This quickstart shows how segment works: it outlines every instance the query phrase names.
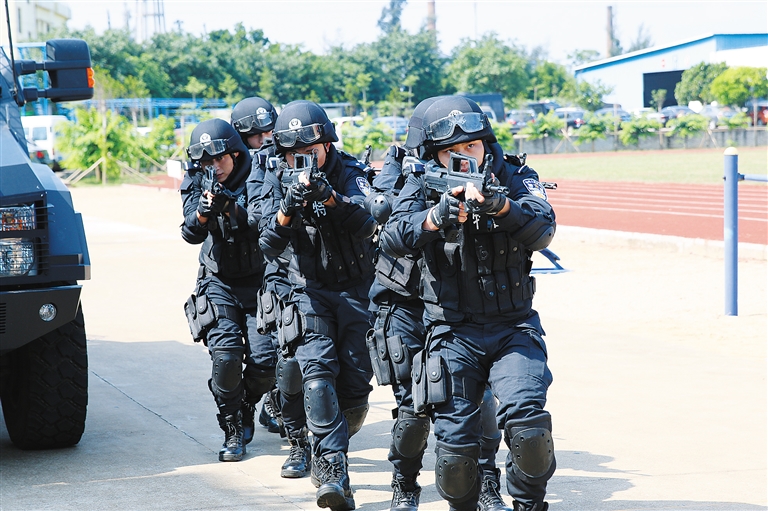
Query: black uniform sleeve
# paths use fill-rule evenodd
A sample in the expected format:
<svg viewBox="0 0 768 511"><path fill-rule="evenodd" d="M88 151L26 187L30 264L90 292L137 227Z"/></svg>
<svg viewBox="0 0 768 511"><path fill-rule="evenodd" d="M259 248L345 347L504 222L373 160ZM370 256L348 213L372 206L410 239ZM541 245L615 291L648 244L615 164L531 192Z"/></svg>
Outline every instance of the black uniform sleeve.
<svg viewBox="0 0 768 511"><path fill-rule="evenodd" d="M181 234L183 239L191 244L200 244L205 240L208 234L207 227L199 222L197 215L197 209L202 192L200 183L199 174L192 174L186 173L180 187L183 209L184 220L181 226Z"/></svg>
<svg viewBox="0 0 768 511"><path fill-rule="evenodd" d="M259 238L259 245L263 253L270 258L274 258L280 255L287 247L291 237L291 228L288 226L280 226L277 222L277 216L280 202L283 197L280 181L275 172L266 172L264 178L261 200L261 216L259 224L260 237Z"/></svg>
<svg viewBox="0 0 768 511"><path fill-rule="evenodd" d="M372 236L377 228L377 222L370 213L363 205L366 197L364 189L368 187L367 181L362 171L354 166L345 166L346 176L342 183L343 189L336 191L344 196L341 200L336 200L336 207L331 210L334 217L342 219L340 223L342 227L352 234L352 236L364 239Z"/></svg>
<svg viewBox="0 0 768 511"><path fill-rule="evenodd" d="M261 206L262 198L262 190L264 181L265 171L256 158L254 158L251 172L246 182L246 187L248 200L247 209L247 223L253 229L258 230L262 215L262 210Z"/></svg>
<svg viewBox="0 0 768 511"><path fill-rule="evenodd" d="M415 254L422 247L431 241L440 238L440 232L423 230L422 225L428 214L428 208L423 186L422 177L410 175L394 203L392 215L381 233L380 248L393 257L403 257L409 254Z"/></svg>

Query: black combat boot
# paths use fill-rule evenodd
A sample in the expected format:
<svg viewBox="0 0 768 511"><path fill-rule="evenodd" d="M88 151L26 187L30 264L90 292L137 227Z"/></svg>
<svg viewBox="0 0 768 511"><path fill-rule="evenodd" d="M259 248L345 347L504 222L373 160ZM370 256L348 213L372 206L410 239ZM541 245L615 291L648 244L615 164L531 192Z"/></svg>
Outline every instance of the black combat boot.
<svg viewBox="0 0 768 511"><path fill-rule="evenodd" d="M221 450L219 452L219 461L240 461L245 453L246 449L243 440L243 430L242 413L239 409L235 414L225 416L219 413L217 416L221 429L225 432L225 440Z"/></svg>
<svg viewBox="0 0 768 511"><path fill-rule="evenodd" d="M259 415L259 423L271 433L281 433L281 425L277 415L279 415L273 401L273 400L276 389L265 394L260 414Z"/></svg>
<svg viewBox="0 0 768 511"><path fill-rule="evenodd" d="M393 494L390 511L417 511L421 492L421 487L414 481L410 481L393 478L391 485L393 489Z"/></svg>
<svg viewBox="0 0 768 511"><path fill-rule="evenodd" d="M243 430L243 440L244 444L250 443L253 439L255 428L254 415L255 417L255 404L244 401L241 407Z"/></svg>
<svg viewBox="0 0 768 511"><path fill-rule="evenodd" d="M497 468L492 471L483 471L478 503L478 511L517 511L506 505L500 494L500 472Z"/></svg>
<svg viewBox="0 0 768 511"><path fill-rule="evenodd" d="M342 451L313 458L312 476L317 479L319 485L316 495L317 505L321 508L329 508L333 511L346 511L355 509L355 504L349 480L346 454Z"/></svg>
<svg viewBox="0 0 768 511"><path fill-rule="evenodd" d="M306 476L310 470L311 454L311 447L307 435L306 429L303 429L299 436L295 437L288 435L288 440L290 444L290 451L287 459L281 468L281 477L286 478L301 478Z"/></svg>
<svg viewBox="0 0 768 511"><path fill-rule="evenodd" d="M548 511L548 502L541 502L528 505L524 505L516 501L514 503L514 511Z"/></svg>

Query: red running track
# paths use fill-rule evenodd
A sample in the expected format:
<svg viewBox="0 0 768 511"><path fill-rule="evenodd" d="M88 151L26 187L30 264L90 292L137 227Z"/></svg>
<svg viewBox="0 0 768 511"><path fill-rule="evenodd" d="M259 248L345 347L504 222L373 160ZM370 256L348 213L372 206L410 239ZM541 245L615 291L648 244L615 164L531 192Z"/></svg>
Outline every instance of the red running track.
<svg viewBox="0 0 768 511"><path fill-rule="evenodd" d="M722 241L724 237L724 187L720 185L700 185L678 184L574 181L557 179L557 190L547 190L548 197L555 210L558 225L575 226L611 230L666 235ZM768 186L762 183L742 181L739 185L738 241L768 245Z"/></svg>

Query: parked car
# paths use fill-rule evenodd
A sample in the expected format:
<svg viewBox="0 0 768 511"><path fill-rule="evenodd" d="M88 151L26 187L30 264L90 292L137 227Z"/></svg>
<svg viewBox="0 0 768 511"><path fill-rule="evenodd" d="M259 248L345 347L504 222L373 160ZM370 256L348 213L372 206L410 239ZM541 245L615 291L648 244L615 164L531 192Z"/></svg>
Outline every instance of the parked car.
<svg viewBox="0 0 768 511"><path fill-rule="evenodd" d="M385 124L390 130L394 130L395 136L397 138L404 138L407 132L408 123L408 119L402 117L388 116L383 117L378 117L374 119L374 124L379 123Z"/></svg>
<svg viewBox="0 0 768 511"><path fill-rule="evenodd" d="M608 107L606 108L602 108L595 111L593 115L600 116L607 115L614 116L618 117L621 122L625 122L629 121L633 118L630 113L624 110L619 108L615 109L612 107Z"/></svg>
<svg viewBox="0 0 768 511"><path fill-rule="evenodd" d="M571 107L564 107L555 109L555 114L560 118L566 120L566 127L569 131L580 128L585 123L585 114L584 110Z"/></svg>
<svg viewBox="0 0 768 511"><path fill-rule="evenodd" d="M529 123L533 122L535 119L535 114L533 110L529 109L523 110L512 110L507 113L506 117L506 121L509 125L512 132L518 132Z"/></svg>
<svg viewBox="0 0 768 511"><path fill-rule="evenodd" d="M698 113L710 119L709 125L710 129L714 129L719 125L724 125L726 120L734 116L736 113L732 108L715 105L707 105Z"/></svg>
<svg viewBox="0 0 768 511"><path fill-rule="evenodd" d="M685 106L679 105L672 105L674 106L669 106L662 109L661 112L663 114L667 117L667 121L672 119L682 117L688 115L694 114L695 112L689 108Z"/></svg>
<svg viewBox="0 0 768 511"><path fill-rule="evenodd" d="M757 100L757 125L764 125L768 124L768 100ZM746 114L750 120L750 124L754 124L755 117L754 110L754 102L750 100L747 104Z"/></svg>
<svg viewBox="0 0 768 511"><path fill-rule="evenodd" d="M27 146L30 159L32 162L41 163L48 166L52 168L54 167L54 163L50 156L48 150L43 147L38 145L33 142L28 142Z"/></svg>
<svg viewBox="0 0 768 511"><path fill-rule="evenodd" d="M529 102L527 105L528 108L534 111L535 115L541 114L544 115L561 107L559 104L553 101L541 101L539 102Z"/></svg>
<svg viewBox="0 0 768 511"><path fill-rule="evenodd" d="M666 115L652 108L641 108L633 111L632 116L636 118L643 117L650 119L659 121L662 126L665 125L666 121L668 120Z"/></svg>

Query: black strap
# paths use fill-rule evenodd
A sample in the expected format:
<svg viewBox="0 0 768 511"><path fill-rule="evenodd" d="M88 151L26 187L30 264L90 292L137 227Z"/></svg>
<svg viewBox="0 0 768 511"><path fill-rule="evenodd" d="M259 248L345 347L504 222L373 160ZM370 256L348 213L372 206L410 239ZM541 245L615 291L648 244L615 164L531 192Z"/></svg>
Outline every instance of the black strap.
<svg viewBox="0 0 768 511"><path fill-rule="evenodd" d="M241 326L241 314L240 310L236 307L228 305L218 304L214 304L215 306L217 319L225 318L230 320Z"/></svg>

